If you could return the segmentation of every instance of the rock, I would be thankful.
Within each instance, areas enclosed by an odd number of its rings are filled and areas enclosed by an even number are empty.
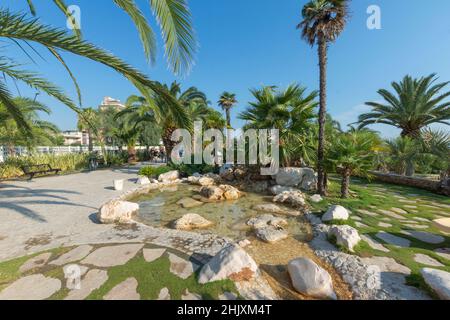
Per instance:
[[[322,201],[323,201],[323,199],[321,195],[317,194],[314,195],[310,197],[310,201],[312,201],[314,203],[318,203]]]
[[[74,289],[69,292],[65,300],[82,300],[86,298],[95,290],[101,287],[108,279],[107,271],[103,270],[94,269],[89,271],[86,275],[81,281],[79,289]]]
[[[174,255],[176,254],[169,253],[168,256],[169,256],[170,266],[170,272],[179,277],[182,279],[186,279],[190,277],[199,267],[198,265],[192,262],[179,257],[180,256]]]
[[[434,269],[429,268],[425,268],[420,271],[423,277],[428,286],[432,288],[437,295],[443,300],[450,300],[450,273],[445,271]]]
[[[55,260],[51,261],[50,264],[57,265],[61,266],[66,264],[75,262],[80,260],[87,256],[91,251],[93,247],[89,245],[81,245],[83,246],[79,246],[64,254]]]
[[[262,228],[270,226],[277,227],[285,226],[289,223],[286,220],[272,215],[265,214],[265,215],[258,216],[249,220],[246,225],[248,225],[255,229]]]
[[[445,238],[441,236],[422,231],[402,231],[402,233],[426,243],[433,244],[437,244],[441,243],[445,241]]]
[[[267,181],[250,181],[245,183],[240,187],[246,191],[256,193],[266,193],[269,188],[269,182]]]
[[[97,218],[100,222],[104,224],[123,223],[129,223],[131,220],[133,215],[139,211],[139,206],[137,203],[127,202],[128,201],[113,200],[103,205],[100,210],[97,214]]]
[[[165,182],[163,183],[172,182],[179,179],[180,178],[180,174],[179,171],[175,170],[174,171],[170,171],[166,173],[159,175],[158,180],[160,182]]]
[[[346,208],[343,207],[339,205],[332,205],[328,210],[322,217],[322,221],[327,222],[335,220],[348,220],[349,218],[349,213]]]
[[[221,179],[222,179],[226,181],[231,181],[235,180],[234,170],[231,168],[226,168],[222,167],[220,170],[220,175]]]
[[[306,206],[305,198],[303,193],[299,191],[286,191],[278,195],[273,198],[273,202],[286,204],[287,205],[298,208],[305,208]]]
[[[332,236],[336,238],[336,243],[343,246],[352,252],[355,245],[357,245],[361,239],[359,235],[357,230],[350,226],[344,225],[342,226],[332,226],[329,231],[329,236]]]
[[[201,186],[211,186],[215,184],[215,180],[211,178],[207,177],[203,177],[203,178],[198,179],[198,184]]]
[[[425,265],[435,267],[443,267],[446,266],[433,258],[429,257],[428,255],[422,254],[417,254],[414,256],[414,260],[419,263]]]
[[[143,246],[143,244],[125,244],[123,245],[119,245],[103,247],[96,250],[86,257],[81,263],[88,265],[93,265],[99,267],[110,267],[122,265],[126,264],[130,260],[132,259]]]
[[[435,250],[435,253],[441,257],[446,259],[450,261],[450,248],[439,248]]]
[[[401,220],[405,220],[407,219],[403,216],[388,210],[379,209],[378,211],[385,215],[395,219]]]
[[[47,262],[51,256],[53,254],[49,253],[43,253],[39,255],[29,259],[19,268],[19,272],[21,273],[25,273],[29,271],[34,269],[43,267]]]
[[[301,212],[296,210],[290,210],[282,208],[274,204],[260,204],[252,207],[252,209],[260,212],[264,212],[276,214],[292,216],[298,216],[302,213]]]
[[[433,221],[433,226],[434,226],[440,230],[444,232],[450,233],[450,218],[440,218],[442,219],[437,219]]]
[[[170,292],[169,292],[168,288],[162,288],[158,296],[157,300],[171,300]]]
[[[272,226],[269,226],[265,227],[256,229],[256,236],[260,239],[264,241],[269,243],[273,243],[286,239],[289,235],[287,231],[281,227]]]
[[[408,212],[400,208],[391,208],[391,211],[395,212],[393,213],[404,214],[408,214]]]
[[[216,186],[206,186],[208,187],[203,187],[200,192],[202,196],[210,200],[219,201],[223,200],[224,198],[224,191],[220,188]]]
[[[199,185],[199,181],[200,177],[198,176],[189,176],[187,179],[187,181],[191,184],[195,184]]]
[[[104,300],[140,300],[140,295],[137,291],[138,283],[136,279],[131,277],[127,279],[113,288],[110,292],[103,297]]]
[[[189,214],[184,215],[180,218],[174,222],[173,227],[178,230],[187,230],[200,229],[209,227],[214,224],[210,221],[197,214],[193,213],[189,213]]]
[[[289,262],[288,267],[288,271],[291,278],[293,287],[299,292],[311,297],[321,299],[337,299],[336,295],[333,289],[332,279],[328,272],[309,259],[305,258],[299,258]]]
[[[255,261],[241,248],[235,245],[229,245],[224,248],[206,264],[204,265],[199,274],[198,282],[201,284],[228,279],[237,282],[252,279],[257,271],[258,267]]]
[[[143,255],[146,262],[152,262],[160,258],[166,251],[166,249],[143,249]]]
[[[184,208],[188,209],[200,206],[204,205],[203,204],[203,202],[198,201],[189,197],[185,198],[184,198],[178,201],[176,204],[179,205]]]
[[[378,226],[384,228],[388,228],[392,227],[392,224],[387,223],[383,222],[380,222],[379,224],[378,222]]]
[[[376,237],[386,242],[386,243],[394,245],[400,247],[410,247],[411,242],[408,240],[391,234],[386,232],[380,232],[376,234]]]
[[[54,294],[61,289],[61,281],[57,279],[53,278],[47,277],[41,274],[36,274],[21,278],[17,280],[0,292],[0,300],[42,300],[46,299],[50,297]]]
[[[199,294],[189,292],[189,291],[187,288],[186,290],[183,295],[182,294],[181,300],[195,301],[196,300],[202,300],[202,296]]]
[[[237,300],[238,296],[235,294],[231,292],[225,292],[219,296],[219,300]]]
[[[278,195],[284,192],[289,191],[295,191],[296,189],[291,187],[287,187],[279,185],[274,185],[268,190],[274,195]]]
[[[140,185],[147,185],[151,183],[149,178],[145,176],[141,176],[139,177],[138,178],[137,184],[138,183]]]
[[[252,243],[247,239],[243,239],[245,240],[242,240],[237,243],[239,247],[244,248],[250,245]]]
[[[373,239],[370,236],[366,235],[360,235],[361,239],[365,241],[372,249],[378,250],[384,252],[390,252],[390,250],[386,248],[378,242]]]
[[[219,188],[221,188],[224,192],[223,194],[226,200],[238,200],[241,196],[242,195],[240,191],[236,188],[232,186],[228,185],[220,185]]]
[[[411,270],[407,267],[396,262],[396,260],[392,258],[387,257],[383,257],[376,256],[369,258],[361,258],[362,262],[369,266],[375,266],[379,267],[381,272],[387,272],[398,273],[406,275],[410,275],[411,274]]]
[[[303,190],[308,191],[313,190],[317,188],[317,179],[316,175],[312,169],[308,168],[281,168],[276,176],[276,180],[277,184],[282,186],[293,187],[300,186]]]

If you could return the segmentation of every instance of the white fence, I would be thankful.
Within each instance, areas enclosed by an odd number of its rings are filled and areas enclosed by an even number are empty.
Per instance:
[[[75,153],[85,153],[89,152],[88,147],[86,146],[65,146],[51,147],[41,146],[33,149],[31,153],[48,154],[53,154],[57,155]],[[4,162],[8,158],[10,154],[10,149],[4,146],[0,146],[0,162]],[[27,147],[14,147],[14,152],[15,156],[25,156],[31,154]],[[106,151],[111,152],[117,151],[120,149],[117,147],[105,147]],[[101,147],[97,146],[94,146],[94,151],[101,153],[102,151]],[[136,147],[136,150],[142,150],[147,149],[144,147]]]

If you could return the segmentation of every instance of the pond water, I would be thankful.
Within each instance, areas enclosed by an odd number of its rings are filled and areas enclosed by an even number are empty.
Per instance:
[[[188,213],[196,213],[213,222],[214,226],[204,230],[195,230],[195,232],[204,233],[212,233],[237,240],[254,235],[246,223],[249,219],[263,213],[253,210],[252,207],[257,204],[272,203],[272,197],[254,193],[248,193],[242,198],[236,201],[226,201],[214,203],[204,203],[202,206],[188,209],[182,207],[176,203],[182,199],[199,195],[199,188],[194,186],[186,185],[179,185],[159,190],[153,191],[147,195],[143,195],[133,199],[131,201],[139,203],[140,207],[139,214],[135,219],[139,222],[152,226],[159,227],[170,227],[173,221]],[[296,217],[291,217],[283,216],[289,223],[287,228],[291,236],[300,241],[310,240],[311,236],[311,230],[309,225],[302,216]]]

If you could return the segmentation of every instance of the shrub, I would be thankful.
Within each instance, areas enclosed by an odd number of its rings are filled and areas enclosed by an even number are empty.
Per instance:
[[[161,166],[157,167],[153,166],[150,166],[146,167],[140,168],[139,175],[143,176],[147,176],[149,178],[156,178],[161,174],[166,173],[174,169],[170,168],[172,167],[165,166]]]
[[[187,176],[191,176],[195,173],[205,174],[208,173],[218,173],[219,169],[213,166],[205,164],[194,164],[190,165],[184,164],[179,165],[171,164],[170,167],[174,170],[178,170],[181,174],[182,175]]]

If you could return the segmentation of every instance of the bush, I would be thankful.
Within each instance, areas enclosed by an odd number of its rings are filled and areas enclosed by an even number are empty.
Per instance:
[[[195,173],[205,174],[208,173],[218,173],[220,169],[213,166],[205,164],[194,164],[190,165],[184,164],[179,165],[171,164],[170,166],[173,170],[177,170],[184,176],[191,176]]]
[[[88,167],[89,155],[87,154],[65,154],[61,155],[47,154],[35,154],[37,155],[14,157],[10,157],[4,162],[0,164],[0,179],[8,179],[23,176],[24,174],[21,168],[23,166],[28,166],[42,164],[50,164],[51,167],[61,169],[61,172],[67,172],[85,169]]]
[[[161,174],[166,173],[174,169],[170,168],[172,167],[164,166],[155,167],[153,166],[147,166],[149,167],[144,167],[140,169],[139,174],[141,176],[146,176],[149,178],[156,178]]]

